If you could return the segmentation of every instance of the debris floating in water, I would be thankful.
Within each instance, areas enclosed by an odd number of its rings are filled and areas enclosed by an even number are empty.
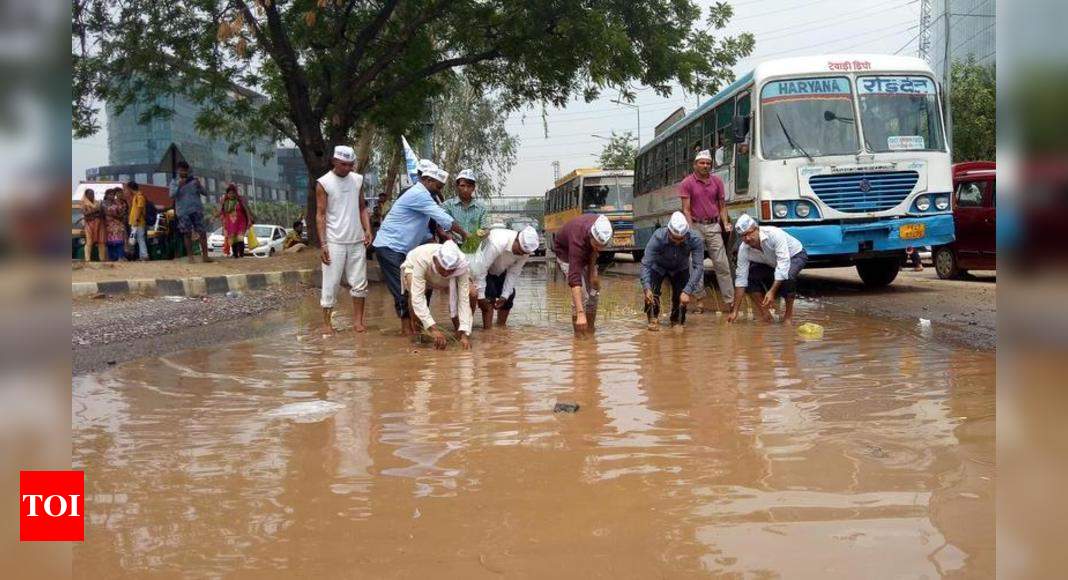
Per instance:
[[[299,423],[309,423],[321,421],[340,411],[344,406],[338,403],[322,400],[310,401],[286,404],[267,413],[268,417],[289,419]]]
[[[574,413],[578,411],[580,407],[580,405],[576,403],[556,403],[553,409],[553,413],[558,413],[562,412],[567,413]]]
[[[798,326],[798,333],[805,338],[816,339],[822,338],[824,333],[824,328],[820,325],[813,323],[805,323]]]

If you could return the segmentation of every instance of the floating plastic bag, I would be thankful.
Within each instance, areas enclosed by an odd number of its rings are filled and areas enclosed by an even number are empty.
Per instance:
[[[814,323],[803,323],[797,327],[798,332],[802,337],[810,339],[819,339],[823,337],[824,331],[823,327]]]

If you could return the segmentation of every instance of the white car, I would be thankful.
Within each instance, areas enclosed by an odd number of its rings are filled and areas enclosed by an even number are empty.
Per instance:
[[[287,233],[286,229],[278,225],[262,224],[254,224],[254,229],[259,245],[248,252],[257,257],[267,257],[276,253],[281,253]],[[221,227],[211,233],[208,238],[209,251],[221,254],[224,243],[223,231]]]

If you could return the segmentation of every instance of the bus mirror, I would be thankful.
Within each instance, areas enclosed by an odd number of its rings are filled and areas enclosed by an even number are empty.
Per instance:
[[[734,116],[732,120],[732,135],[734,143],[741,143],[745,140],[749,131],[749,116]]]

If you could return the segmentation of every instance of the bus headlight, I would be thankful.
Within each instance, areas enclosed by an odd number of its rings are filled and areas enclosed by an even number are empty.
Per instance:
[[[783,203],[774,203],[773,208],[774,216],[780,219],[785,218],[788,214],[788,206]]]
[[[935,207],[940,211],[944,211],[948,209],[950,205],[950,201],[948,196],[938,196],[935,201]]]
[[[799,218],[807,218],[811,213],[811,206],[807,203],[803,202],[799,202],[796,206],[795,211]]]
[[[926,211],[930,208],[931,204],[929,196],[924,195],[920,196],[916,199],[916,206],[919,211]]]

